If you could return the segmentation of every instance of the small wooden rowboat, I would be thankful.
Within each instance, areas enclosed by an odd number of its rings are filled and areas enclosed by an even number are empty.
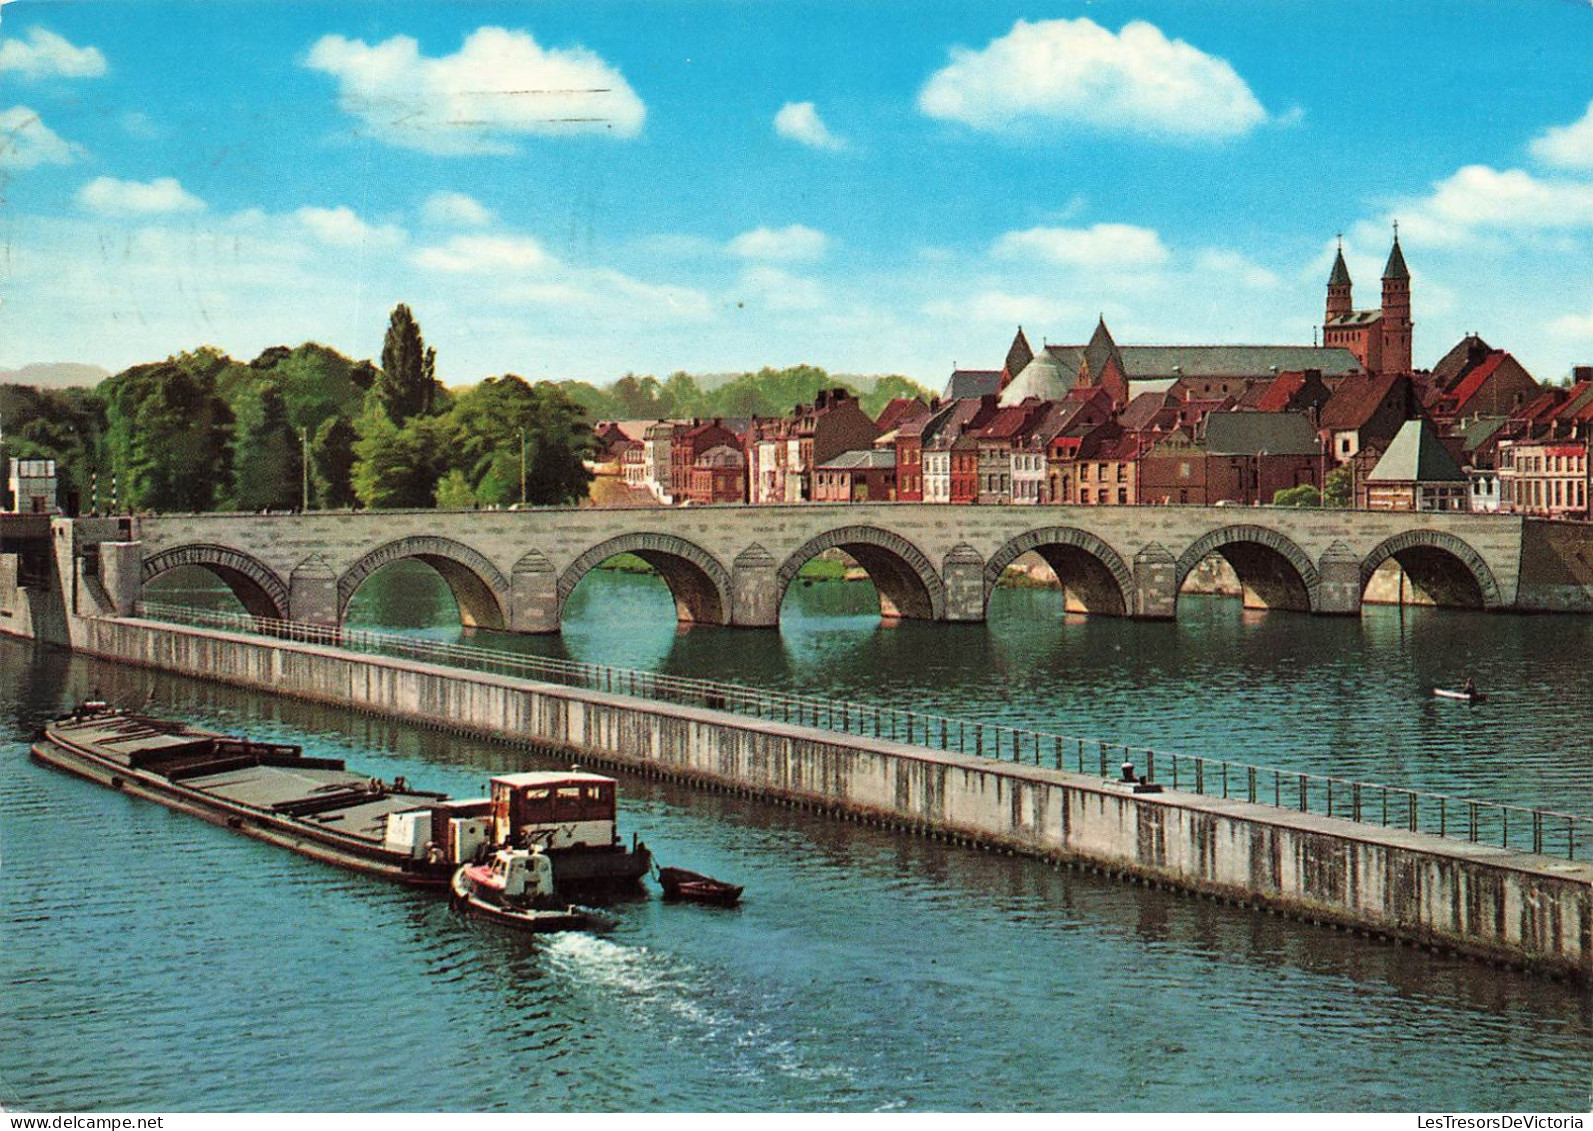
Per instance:
[[[738,903],[744,888],[711,878],[701,874],[673,867],[658,868],[658,877],[666,899],[689,901],[727,907]]]
[[[1488,697],[1484,692],[1474,690],[1435,688],[1433,692],[1435,697],[1465,701],[1475,703],[1486,702]]]

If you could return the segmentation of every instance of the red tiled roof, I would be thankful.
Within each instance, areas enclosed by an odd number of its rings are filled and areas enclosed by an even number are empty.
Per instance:
[[[888,431],[896,427],[906,419],[927,416],[929,411],[922,401],[915,398],[896,398],[885,404],[875,424],[883,431]]]
[[[1505,358],[1509,356],[1505,351],[1500,350],[1491,352],[1484,361],[1469,372],[1446,399],[1448,408],[1455,413],[1463,413],[1467,403],[1481,388],[1484,383],[1496,372]]]
[[[1281,412],[1286,410],[1294,396],[1305,385],[1305,376],[1302,370],[1282,373],[1267,385],[1261,396],[1255,400],[1254,407],[1260,412]]]
[[[1365,425],[1388,396],[1400,376],[1392,374],[1383,376],[1353,377],[1344,380],[1334,394],[1322,407],[1319,425],[1323,430],[1343,430],[1358,429]]]

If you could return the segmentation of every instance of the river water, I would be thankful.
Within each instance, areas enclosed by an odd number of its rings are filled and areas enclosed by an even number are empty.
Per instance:
[[[0,637],[0,1107],[51,1110],[1586,1110],[1593,1098],[1593,1000],[1571,986],[1080,873],[622,775],[622,831],[638,831],[661,859],[747,884],[745,906],[729,912],[640,899],[617,907],[613,933],[528,939],[455,918],[441,899],[372,883],[31,763],[26,745],[41,721],[95,688],[221,728],[296,742],[375,774],[461,795],[480,794],[490,773],[543,764],[523,751],[191,680],[133,671]],[[821,584],[793,591],[779,634],[675,627],[667,595],[653,578],[596,572],[575,593],[562,639],[473,636],[473,640],[592,661],[887,702],[1254,760],[1589,812],[1590,757],[1577,729],[1593,691],[1584,660],[1593,638],[1589,619],[1488,617],[1435,610],[1370,610],[1360,622],[1243,614],[1232,601],[1188,597],[1176,626],[1064,619],[1054,592],[1001,592],[987,626],[879,625],[867,584]],[[361,622],[453,637],[447,591],[401,570],[374,578],[356,598]],[[1429,687],[1471,672],[1495,694],[1487,708],[1439,711]]]

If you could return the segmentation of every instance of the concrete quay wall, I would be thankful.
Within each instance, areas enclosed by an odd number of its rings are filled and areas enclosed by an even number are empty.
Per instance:
[[[150,622],[107,618],[79,621],[81,649],[113,660],[565,751],[580,758],[847,812],[935,835],[976,840],[1029,854],[1081,863],[1206,894],[1593,982],[1593,866],[1241,802],[1176,793],[1136,795],[1100,779],[693,708],[307,645]]]

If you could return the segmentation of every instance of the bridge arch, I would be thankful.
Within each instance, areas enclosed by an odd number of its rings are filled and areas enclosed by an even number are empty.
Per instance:
[[[566,602],[584,576],[607,559],[622,553],[630,553],[642,559],[662,577],[674,600],[679,621],[721,625],[730,623],[731,583],[729,572],[713,555],[696,544],[677,536],[653,532],[639,532],[617,536],[587,550],[574,560],[558,578],[557,603],[561,622]]]
[[[342,623],[354,594],[369,577],[386,565],[405,559],[419,560],[434,569],[448,586],[457,604],[461,621],[466,626],[502,630],[508,625],[509,584],[502,574],[484,555],[464,544],[444,537],[425,535],[400,538],[386,543],[367,553],[338,579],[338,623]]]
[[[1190,574],[1202,560],[1214,553],[1223,557],[1233,569],[1243,586],[1245,607],[1312,612],[1319,608],[1320,574],[1311,559],[1294,541],[1272,529],[1252,524],[1233,524],[1210,531],[1191,544],[1180,556],[1176,564],[1176,591],[1181,591]]]
[[[258,559],[243,551],[213,543],[194,543],[164,550],[144,560],[141,571],[142,584],[146,586],[164,574],[185,566],[201,567],[225,583],[251,616],[284,620],[289,616],[289,587],[277,573]]]
[[[804,564],[818,554],[830,549],[839,549],[853,557],[868,574],[878,593],[882,617],[939,620],[945,617],[946,597],[943,579],[925,554],[913,543],[900,535],[879,527],[856,525],[827,531],[809,540],[791,554],[779,568],[776,575],[777,610],[783,602],[790,585]]]
[[[1498,609],[1503,603],[1498,583],[1486,561],[1473,547],[1455,535],[1435,530],[1408,530],[1384,540],[1362,561],[1360,579],[1363,598],[1377,571],[1391,559],[1395,560],[1419,595],[1436,605],[1489,609]]]
[[[1132,606],[1133,578],[1129,567],[1112,547],[1093,534],[1072,527],[1048,527],[1030,530],[1007,541],[987,562],[984,572],[984,604],[987,611],[991,597],[1008,566],[1025,553],[1033,551],[1046,562],[1062,586],[1068,610],[1116,616],[1125,616]]]

